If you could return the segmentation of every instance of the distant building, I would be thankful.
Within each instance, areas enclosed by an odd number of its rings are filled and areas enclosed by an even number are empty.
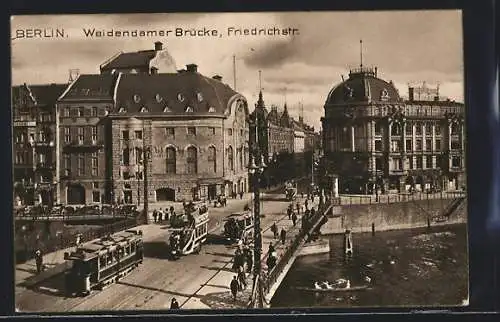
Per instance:
[[[14,196],[16,205],[25,204],[30,205],[35,204],[52,205],[55,201],[56,165],[56,101],[68,84],[29,85],[25,84],[12,87],[13,133]]]
[[[325,159],[323,177],[329,173],[339,175],[340,191],[352,193],[373,193],[375,189],[400,191],[434,189],[460,189],[465,183],[464,147],[465,143],[464,105],[450,100],[440,100],[438,93],[433,100],[415,100],[413,88],[409,88],[409,100],[403,101],[392,82],[387,82],[377,77],[377,69],[362,67],[350,71],[349,78],[333,88],[328,95],[324,107],[325,115],[322,119],[323,135],[323,144]]]
[[[195,200],[203,198],[214,199],[217,195],[248,190],[247,166],[248,158],[248,108],[245,98],[222,82],[222,78],[217,75],[211,78],[201,75],[194,64],[187,65],[185,70],[176,70],[174,61],[158,41],[153,50],[130,53],[121,53],[100,66],[101,75],[80,75],[62,96],[58,105],[61,142],[59,149],[61,176],[59,193],[62,202],[72,204],[115,202],[141,205],[144,201],[144,162],[147,162],[148,202]]]

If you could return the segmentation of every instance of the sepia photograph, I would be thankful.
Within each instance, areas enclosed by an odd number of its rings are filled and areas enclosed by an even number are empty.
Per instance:
[[[466,155],[462,14],[460,10],[405,10],[397,11],[340,11],[306,12],[11,15],[13,218],[15,267],[15,310],[20,313],[35,313],[215,310],[266,308],[369,308],[460,307],[469,305]]]

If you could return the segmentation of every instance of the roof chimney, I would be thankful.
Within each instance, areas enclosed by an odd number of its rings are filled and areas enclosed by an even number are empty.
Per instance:
[[[409,100],[410,102],[414,101],[414,89],[413,87],[409,87],[408,89],[409,95]]]
[[[188,72],[197,72],[197,67],[199,67],[195,64],[190,64],[186,65],[186,68]]]
[[[163,45],[162,42],[158,41],[154,43],[154,47],[155,51],[159,51],[163,49]]]
[[[222,76],[218,75],[214,75],[212,78],[219,81],[222,81]]]

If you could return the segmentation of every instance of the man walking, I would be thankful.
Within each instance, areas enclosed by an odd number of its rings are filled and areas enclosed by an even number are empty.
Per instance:
[[[273,232],[275,240],[276,239],[278,238],[278,229],[276,225],[276,223],[272,223],[274,224],[271,227],[271,231]]]
[[[297,220],[297,216],[296,213],[293,213],[292,215],[292,219],[291,217],[293,224],[294,228],[296,225]]]
[[[282,228],[280,235],[282,244],[284,245],[285,244],[286,236],[286,232],[284,228]]]
[[[238,290],[239,284],[237,278],[237,276],[234,276],[233,279],[230,284],[230,287],[234,302],[235,300],[236,302],[236,298]]]
[[[43,268],[43,257],[41,251],[38,249],[35,253],[35,257],[37,272],[39,275],[42,272]]]

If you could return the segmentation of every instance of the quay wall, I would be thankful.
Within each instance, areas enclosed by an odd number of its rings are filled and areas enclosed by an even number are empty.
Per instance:
[[[390,204],[353,205],[337,206],[334,218],[328,218],[328,222],[320,229],[322,234],[328,234],[343,233],[347,228],[355,232],[367,232],[372,230],[372,222],[375,226],[375,231],[382,231],[423,227],[427,226],[427,220],[431,217],[430,224],[433,226],[445,224],[459,223],[463,223],[467,221],[467,200],[462,201],[449,217],[447,221],[441,222],[437,222],[432,219],[434,217],[442,215],[444,210],[450,205],[453,199],[446,199],[442,200],[422,200],[396,203]]]

